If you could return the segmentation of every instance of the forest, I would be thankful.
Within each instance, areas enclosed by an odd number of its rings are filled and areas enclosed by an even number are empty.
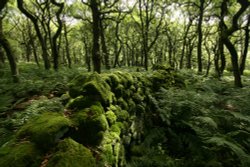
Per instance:
[[[250,0],[245,0],[0,0],[0,167],[250,167],[250,57],[249,46],[250,24]]]

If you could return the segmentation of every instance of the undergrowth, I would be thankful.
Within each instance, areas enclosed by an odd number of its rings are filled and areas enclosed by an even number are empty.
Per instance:
[[[151,111],[157,113],[158,121],[153,124],[155,129],[161,129],[161,134],[156,136],[161,139],[149,141],[150,147],[142,147],[141,152],[147,148],[147,152],[131,161],[130,166],[145,166],[145,164],[152,164],[148,166],[159,166],[166,167],[170,166],[189,167],[198,167],[202,166],[207,167],[250,167],[250,111],[249,113],[250,90],[248,86],[242,89],[233,88],[231,83],[225,80],[225,78],[220,81],[212,78],[206,78],[189,73],[179,73],[178,77],[182,79],[185,84],[185,88],[174,87],[167,89],[161,89],[155,96],[154,102],[157,107],[157,111]],[[146,137],[145,141],[141,143],[144,146],[147,138],[153,137],[159,132],[155,132]],[[154,161],[156,155],[158,162]],[[158,148],[157,153],[155,148]]]

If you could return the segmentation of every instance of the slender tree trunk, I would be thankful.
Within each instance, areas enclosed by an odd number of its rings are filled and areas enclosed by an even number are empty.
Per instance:
[[[203,70],[202,63],[202,43],[203,37],[202,26],[204,11],[204,6],[205,0],[200,0],[199,13],[198,28],[197,26],[198,35],[198,39],[197,52],[198,68],[198,73],[202,73],[202,68]]]
[[[223,39],[223,41],[225,45],[229,51],[231,55],[231,60],[233,68],[234,80],[235,78],[234,83],[236,87],[240,87],[244,86],[242,85],[240,72],[238,64],[238,55],[236,50],[234,46],[229,39]]]
[[[250,34],[249,35],[250,31],[249,27],[250,25],[250,15],[248,15],[248,21],[246,26],[244,30],[245,32],[244,48],[243,52],[240,59],[240,74],[243,75],[245,67],[247,55],[248,53],[249,42],[249,38]]]
[[[72,62],[70,54],[70,50],[69,46],[68,35],[66,23],[63,24],[64,32],[65,44],[66,56],[68,63],[68,67],[71,68],[72,64]]]
[[[184,68],[183,67],[183,62],[185,55],[185,50],[187,43],[187,36],[189,32],[191,26],[193,22],[193,19],[191,18],[190,17],[189,21],[188,25],[187,25],[183,39],[182,52],[181,51],[180,65],[180,69]]]
[[[54,0],[51,0],[51,4],[52,2],[55,6],[59,7],[59,9],[56,13],[56,15],[58,26],[56,33],[53,35],[52,40],[52,52],[54,64],[54,70],[57,71],[58,71],[59,65],[59,45],[57,41],[62,31],[63,25],[63,23],[60,17],[60,16],[62,12],[64,7],[64,3],[58,3]]]
[[[3,19],[1,16],[0,21],[0,44],[4,49],[6,53],[7,58],[9,62],[10,67],[13,80],[14,83],[18,83],[19,82],[19,78],[18,76],[19,74],[15,58],[11,47],[8,40],[4,37],[3,31],[2,20]]]
[[[38,19],[30,13],[24,8],[23,0],[17,0],[19,10],[27,17],[31,20],[33,24],[37,35],[42,49],[42,55],[44,63],[44,66],[46,70],[49,70],[50,68],[50,64],[49,57],[46,41],[43,37],[42,32],[41,34],[40,28],[38,24]]]
[[[100,20],[100,33],[101,41],[102,51],[104,59],[105,68],[108,70],[110,70],[111,67],[110,62],[110,58],[107,47],[105,37],[105,30],[103,26],[103,22],[104,21]]]
[[[93,63],[94,71],[98,73],[101,73],[101,62],[100,47],[99,43],[100,37],[100,24],[99,26],[100,20],[100,12],[98,8],[98,5],[97,0],[91,0],[91,4],[90,4],[92,12],[93,23],[92,23],[93,41],[92,55],[92,59]]]

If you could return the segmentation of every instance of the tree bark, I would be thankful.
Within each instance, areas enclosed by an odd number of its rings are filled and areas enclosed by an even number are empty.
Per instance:
[[[100,24],[99,22],[100,28],[100,32],[101,42],[103,57],[104,57],[105,67],[107,70],[110,70],[111,67],[110,62],[110,58],[107,47],[105,37],[105,30],[103,26],[103,20],[100,20]]]
[[[7,59],[8,59],[11,71],[12,78],[14,83],[18,83],[19,82],[19,78],[18,76],[19,74],[15,58],[11,47],[8,40],[5,37],[3,33],[2,19],[4,18],[0,17],[0,44],[4,49],[6,53]]]
[[[198,73],[202,73],[202,68],[203,70],[202,63],[202,43],[203,37],[202,26],[204,11],[204,6],[205,0],[200,0],[199,13],[198,28],[197,26],[198,35],[198,39],[197,52],[198,68]]]
[[[59,65],[59,46],[57,40],[61,33],[62,32],[63,24],[61,19],[60,16],[62,12],[64,7],[64,3],[58,3],[54,0],[51,0],[51,3],[58,7],[59,7],[59,9],[56,13],[56,15],[58,26],[56,33],[53,35],[52,40],[52,53],[54,64],[54,70],[57,71],[58,71]]]
[[[64,33],[65,43],[66,56],[68,63],[68,67],[71,68],[72,64],[72,62],[70,54],[70,50],[69,46],[68,35],[66,23],[63,24],[64,29]]]
[[[249,27],[250,25],[250,15],[248,15],[248,19],[247,24],[244,30],[245,32],[244,48],[243,52],[240,59],[240,74],[243,75],[245,67],[247,55],[248,53],[249,42],[249,38],[250,34],[249,35],[250,31]]]
[[[101,62],[100,47],[99,43],[100,37],[100,24],[99,26],[100,20],[100,13],[97,1],[95,0],[91,0],[90,6],[92,11],[92,15],[93,23],[92,25],[93,41],[92,56],[94,71],[98,73],[101,73]]]

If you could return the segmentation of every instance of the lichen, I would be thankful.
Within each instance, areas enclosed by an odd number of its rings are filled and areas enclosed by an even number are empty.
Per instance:
[[[40,148],[43,150],[47,150],[48,149],[56,143],[60,138],[64,136],[64,135],[69,129],[71,125],[71,123],[69,119],[58,113],[44,113],[39,116],[31,120],[20,129],[17,133],[17,138],[19,139],[28,138],[33,142]]]
[[[0,148],[0,166],[3,167],[36,167],[40,165],[41,161],[41,155],[40,153],[34,144],[28,141],[27,141],[20,143],[16,143],[12,141],[9,142],[9,143],[1,147]]]
[[[95,167],[96,165],[96,163],[91,151],[82,145],[76,142],[70,138],[67,138],[62,141],[61,140],[56,148],[56,150],[57,150],[49,160],[47,166],[48,167]]]

